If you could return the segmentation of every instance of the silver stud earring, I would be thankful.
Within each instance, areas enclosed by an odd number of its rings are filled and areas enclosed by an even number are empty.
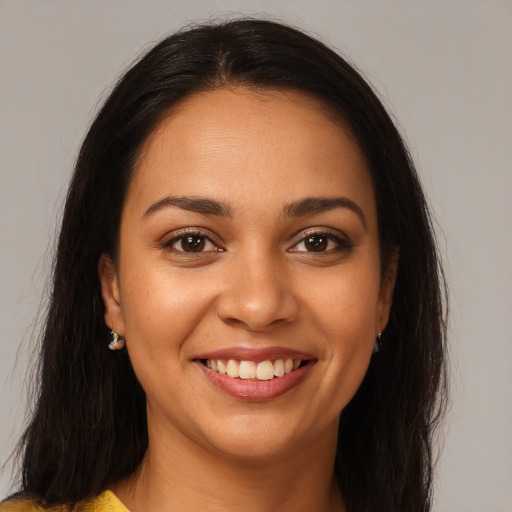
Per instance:
[[[382,348],[382,333],[379,333],[376,339],[375,344],[373,350],[373,354],[381,352]]]
[[[123,348],[124,346],[124,341],[120,336],[118,333],[113,330],[111,330],[110,335],[110,341],[107,347],[111,350],[119,350]]]

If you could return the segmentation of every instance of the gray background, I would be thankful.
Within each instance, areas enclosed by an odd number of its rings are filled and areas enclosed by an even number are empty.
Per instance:
[[[436,510],[443,512],[503,512],[512,510],[512,230],[511,226],[512,128],[512,2],[504,0],[479,0],[247,1],[184,0],[180,1],[90,0],[86,1],[0,0],[0,284],[0,404],[0,460],[8,458],[23,420],[24,402],[23,378],[35,337],[32,329],[51,256],[66,185],[79,145],[94,112],[115,78],[147,44],[187,23],[227,13],[269,14],[315,33],[347,55],[375,86],[405,132],[436,215],[439,237],[451,290],[452,409],[444,432],[444,446],[437,479]],[[10,465],[0,475],[0,496],[9,492]]]

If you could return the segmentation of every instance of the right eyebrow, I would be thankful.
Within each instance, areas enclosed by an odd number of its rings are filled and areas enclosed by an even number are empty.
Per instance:
[[[159,211],[166,208],[175,207],[185,210],[206,215],[213,215],[225,217],[231,217],[231,212],[229,206],[225,203],[203,197],[181,196],[168,196],[161,199],[150,206],[143,215],[142,218],[145,220],[149,218]]]

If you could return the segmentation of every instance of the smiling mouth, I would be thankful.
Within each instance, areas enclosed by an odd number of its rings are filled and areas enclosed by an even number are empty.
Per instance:
[[[267,381],[282,377],[295,371],[308,361],[288,358],[286,359],[266,360],[258,362],[249,360],[219,359],[207,359],[199,360],[202,364],[212,371],[217,373],[234,379],[263,381]]]

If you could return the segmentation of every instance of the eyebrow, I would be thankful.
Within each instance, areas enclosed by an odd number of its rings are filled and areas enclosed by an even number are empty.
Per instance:
[[[228,204],[207,198],[184,196],[168,196],[152,204],[143,215],[143,219],[147,219],[160,210],[171,207],[177,207],[189,211],[206,215],[213,215],[223,217],[232,217],[231,210]],[[300,200],[291,202],[285,205],[284,210],[284,214],[285,218],[298,217],[326,212],[338,208],[345,208],[354,212],[361,220],[366,228],[366,220],[362,210],[358,204],[351,200],[345,197],[310,197]]]
[[[193,212],[208,215],[214,215],[224,217],[231,217],[231,212],[229,206],[225,203],[220,202],[206,198],[196,197],[179,196],[177,197],[168,196],[153,204],[147,209],[143,216],[143,220],[150,217],[160,210],[171,207],[176,207]]]
[[[354,212],[361,220],[364,226],[366,227],[366,220],[363,212],[360,206],[353,201],[345,197],[310,197],[301,200],[292,202],[287,204],[284,209],[284,213],[285,217],[299,217],[312,214],[317,214],[329,211],[338,208],[345,208]]]

